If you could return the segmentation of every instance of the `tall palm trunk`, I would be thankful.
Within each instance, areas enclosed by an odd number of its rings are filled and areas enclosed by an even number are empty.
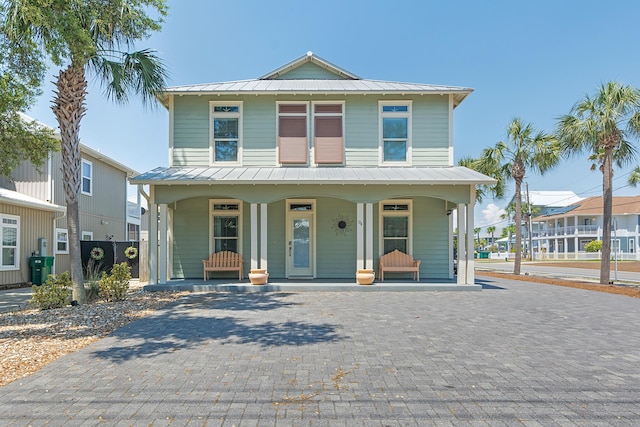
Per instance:
[[[519,275],[521,268],[521,244],[522,238],[521,215],[521,179],[515,178],[515,203],[516,201],[515,217],[514,221],[515,225],[515,234],[516,238],[515,245],[515,252],[514,275]]]
[[[52,109],[57,118],[59,124],[61,137],[62,165],[65,196],[67,207],[67,225],[69,236],[69,250],[71,265],[70,273],[73,286],[73,299],[80,304],[86,303],[86,294],[84,290],[80,243],[79,199],[81,182],[81,156],[79,142],[79,133],[81,120],[86,111],[85,105],[87,84],[84,67],[73,64],[60,72],[55,82],[56,89]]]
[[[605,151],[602,168],[603,178],[603,228],[600,276],[600,284],[608,284],[610,279],[611,234],[612,210],[612,163],[613,147],[605,147]]]

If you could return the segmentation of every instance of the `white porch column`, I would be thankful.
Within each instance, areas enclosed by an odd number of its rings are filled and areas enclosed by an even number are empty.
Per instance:
[[[148,231],[148,284],[158,284],[158,210],[158,205],[154,203],[149,203]],[[153,186],[150,190],[153,191]]]
[[[373,213],[373,204],[368,202],[365,206],[366,214],[366,229],[365,231],[366,239],[365,256],[366,260],[365,264],[365,268],[370,269],[374,269],[373,254],[373,239],[374,233],[373,226],[374,228]]]
[[[167,282],[168,242],[168,225],[167,204],[159,204],[159,253],[158,257],[159,263],[158,283],[163,284]]]
[[[267,254],[268,236],[267,231],[268,227],[267,216],[267,204],[263,202],[260,206],[261,221],[260,226],[261,239],[260,244],[260,268],[267,269]]]
[[[250,208],[250,227],[251,249],[251,256],[250,269],[258,269],[258,228],[257,211],[258,205],[255,203],[251,203]]]
[[[356,233],[357,245],[357,262],[356,269],[365,269],[364,258],[364,203],[357,203]]]
[[[475,187],[471,185],[471,202],[467,206],[467,228],[466,226],[467,234],[467,254],[466,277],[465,284],[475,284],[475,274],[474,267],[475,269],[474,252],[474,211],[475,191]]]
[[[467,243],[466,234],[466,220],[465,204],[458,204],[457,207],[458,236],[457,241],[457,284],[465,284],[466,276],[466,241]]]

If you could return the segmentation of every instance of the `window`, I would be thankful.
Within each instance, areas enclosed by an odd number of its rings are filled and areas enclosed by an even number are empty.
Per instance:
[[[64,229],[56,228],[56,243],[55,254],[69,254],[69,247],[68,230]]]
[[[412,231],[412,204],[410,200],[389,200],[380,203],[380,233],[381,239],[380,246],[382,255],[391,252],[396,249],[408,254],[412,254],[412,243],[411,239]]]
[[[318,164],[342,164],[344,160],[343,118],[343,104],[339,103],[314,103],[314,134],[315,162]]]
[[[307,102],[303,103],[281,103],[277,104],[278,114],[278,161],[282,164],[306,164],[308,161],[308,149],[307,132],[308,128],[307,117]]]
[[[81,164],[82,174],[81,193],[90,196],[92,195],[92,183],[93,179],[92,174],[93,171],[92,162],[82,159]]]
[[[210,162],[213,164],[237,164],[241,162],[242,132],[242,102],[210,102],[211,119]]]
[[[82,231],[81,234],[81,240],[85,241],[89,241],[93,240],[93,232],[87,231]]]
[[[403,102],[380,102],[379,107],[380,118],[379,123],[381,162],[386,163],[409,165],[411,162],[411,103]]]
[[[136,241],[140,240],[140,225],[131,223],[128,223],[127,228],[128,226],[128,240],[131,241]]]
[[[15,270],[20,268],[19,244],[20,228],[20,219],[18,216],[6,215],[0,215],[0,230],[1,234],[0,257],[0,270]]]
[[[240,201],[236,200],[210,200],[211,223],[210,227],[212,234],[210,248],[210,252],[215,253],[226,250],[238,253],[241,253],[241,235],[242,205]]]

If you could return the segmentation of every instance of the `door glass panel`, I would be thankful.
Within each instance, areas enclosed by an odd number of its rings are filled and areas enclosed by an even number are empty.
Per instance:
[[[293,219],[293,260],[292,260],[294,268],[309,268],[310,264],[310,251],[309,249],[310,243],[309,239],[310,235],[310,222],[308,218],[302,218],[298,219]]]

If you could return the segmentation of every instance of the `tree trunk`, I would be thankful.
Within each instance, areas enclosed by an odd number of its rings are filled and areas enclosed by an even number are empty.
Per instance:
[[[86,111],[85,104],[87,83],[83,67],[72,65],[61,71],[55,81],[56,89],[52,109],[57,119],[61,136],[61,145],[63,180],[67,210],[67,227],[69,235],[69,250],[71,265],[70,274],[73,286],[73,299],[80,304],[86,303],[86,295],[83,282],[83,273],[80,244],[79,198],[81,185],[81,156],[79,142],[79,133],[81,120]]]
[[[612,160],[613,148],[606,147],[602,166],[603,180],[603,228],[600,277],[600,284],[608,284],[610,280],[611,235],[612,209]]]
[[[513,275],[520,275],[522,254],[521,249],[522,234],[521,219],[521,179],[516,178],[515,181],[515,217],[514,221],[515,225],[515,233],[516,237],[515,246],[515,257],[514,270]]]

